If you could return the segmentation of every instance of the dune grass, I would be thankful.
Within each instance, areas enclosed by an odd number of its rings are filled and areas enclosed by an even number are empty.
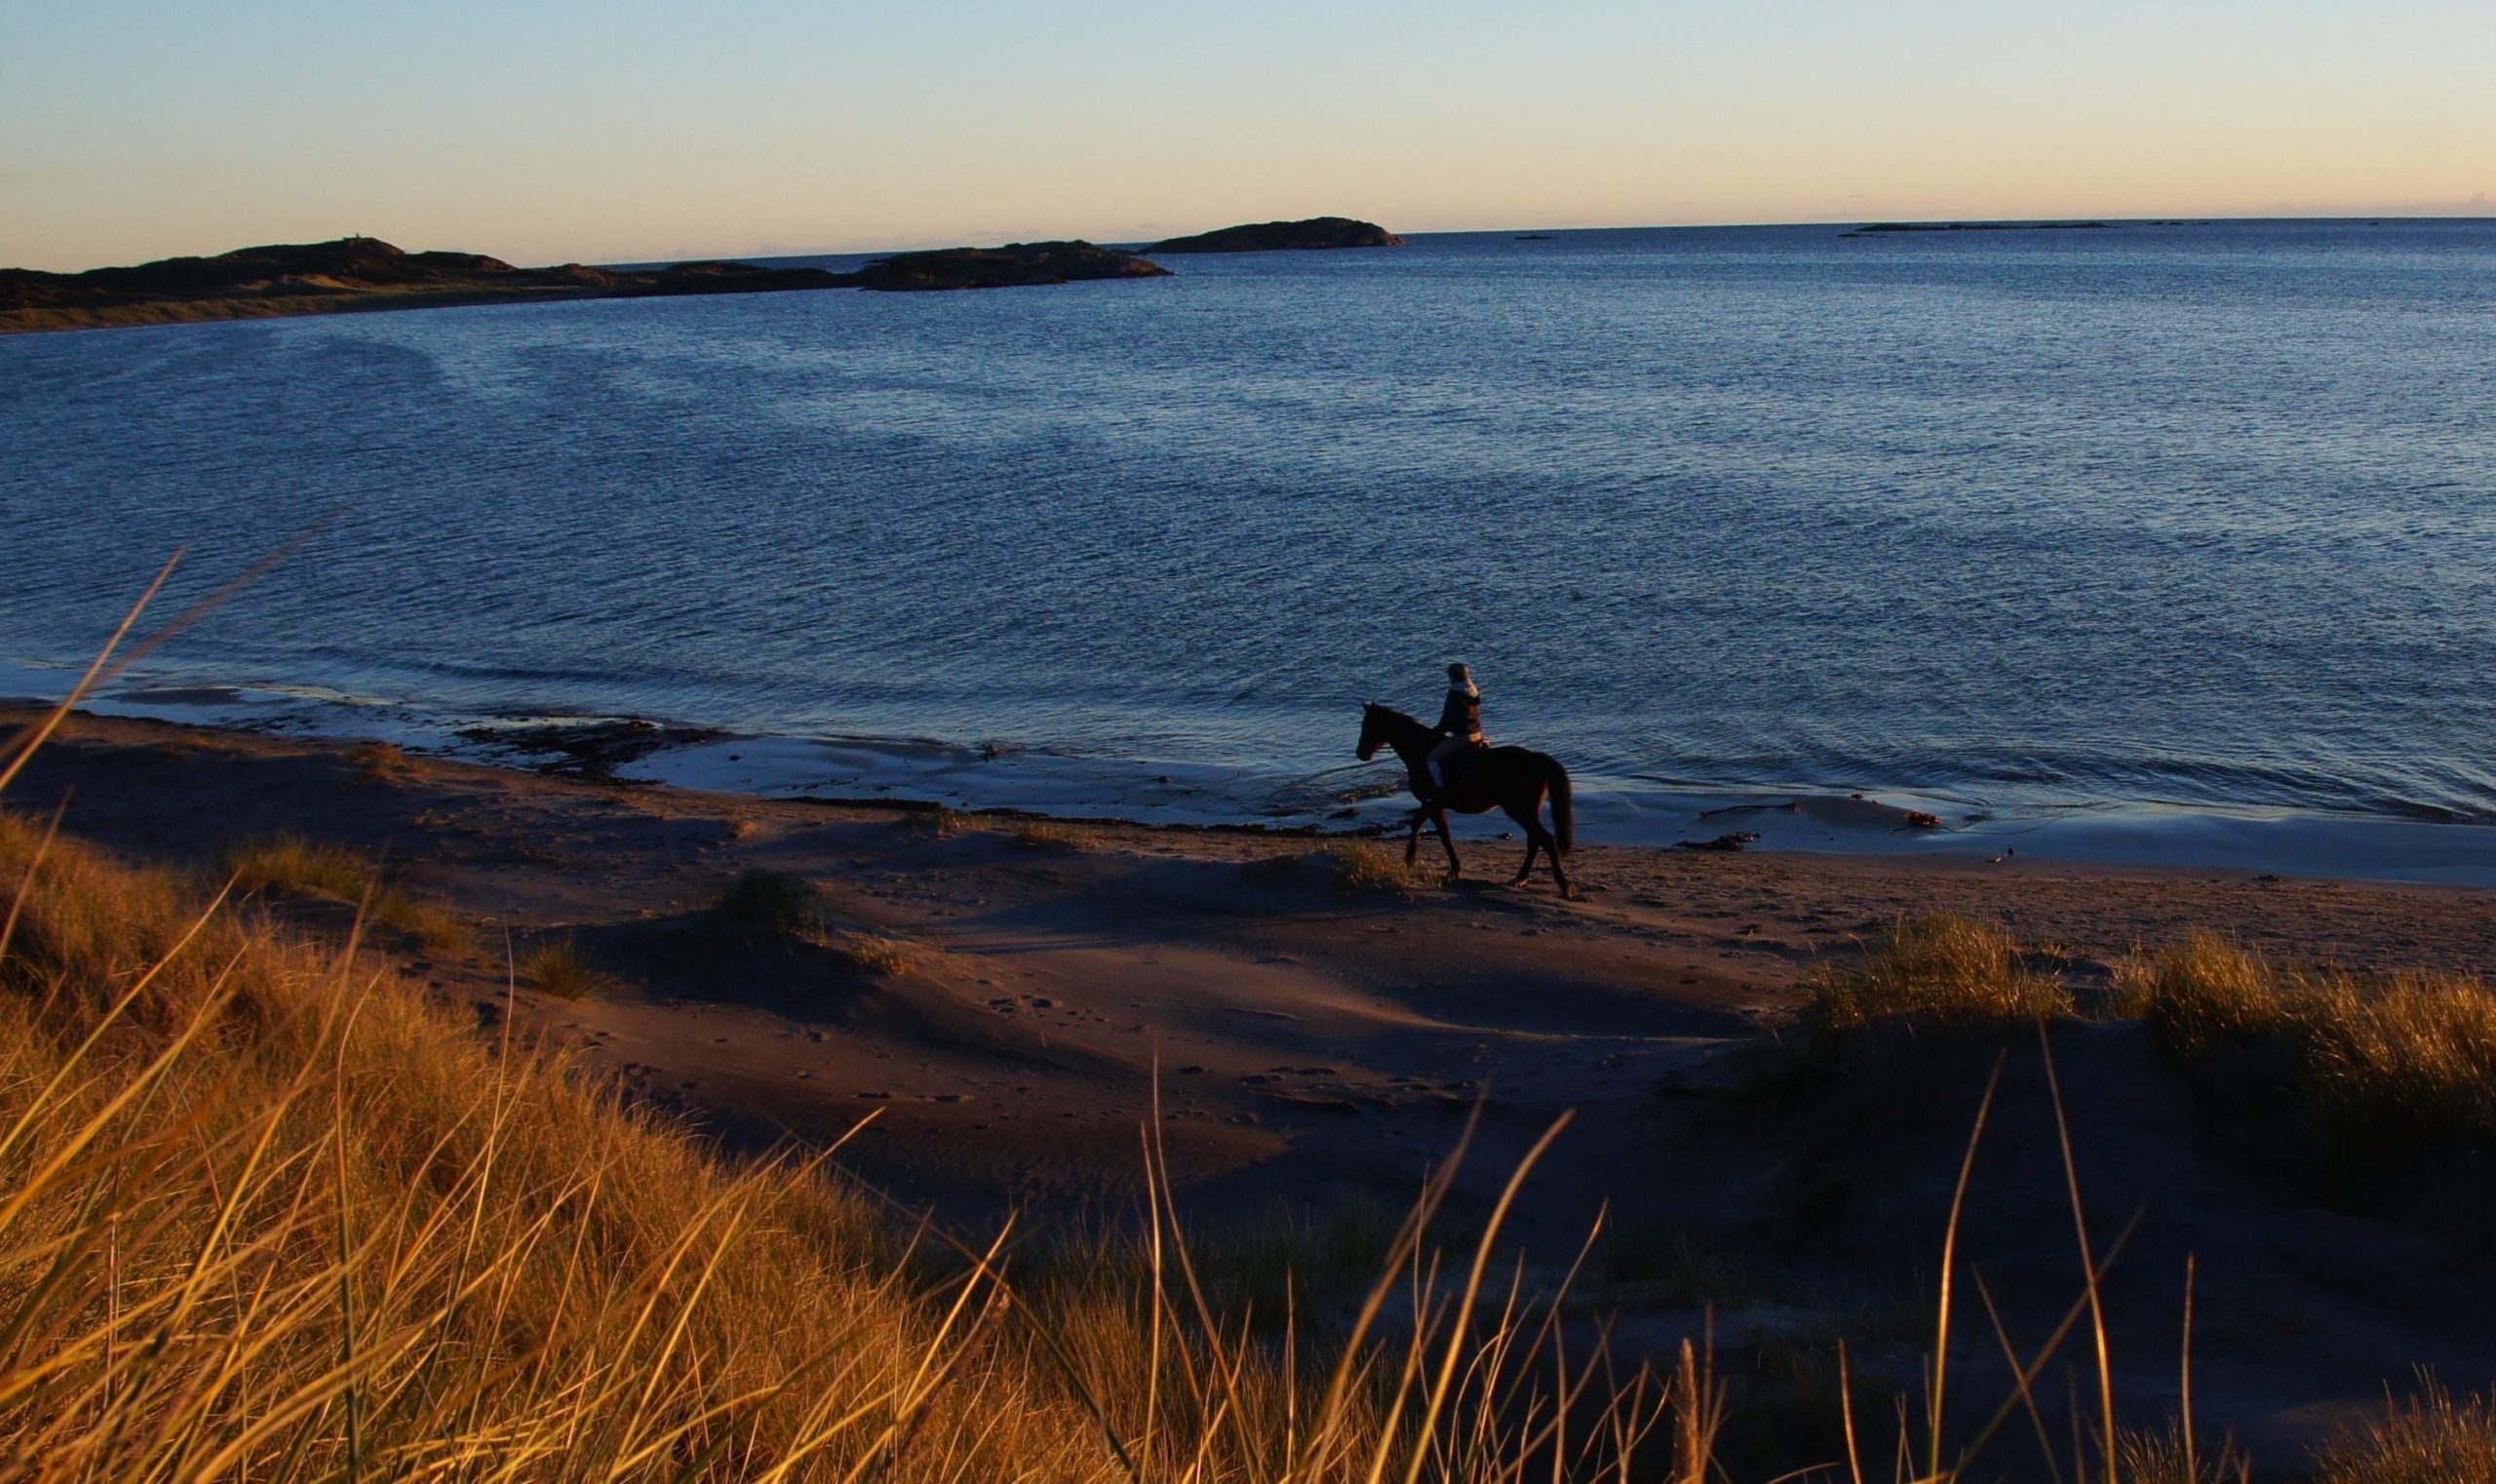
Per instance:
[[[1412,874],[1396,851],[1369,840],[1347,840],[1333,845],[1328,851],[1336,886],[1350,894],[1366,894],[1401,890],[1411,884]]]
[[[1818,1035],[1843,1036],[1881,1021],[1905,1021],[1937,1028],[1970,1030],[2020,1028],[2074,1013],[2073,996],[2054,977],[2025,966],[2016,942],[1999,928],[1956,918],[1929,917],[1902,919],[1856,963],[1826,966],[1812,980],[1803,1021]]]
[[[2324,1132],[2368,1148],[2461,1140],[2496,1146],[2496,993],[2476,979],[2441,974],[2398,974],[2368,979],[2334,971],[2291,971],[2207,934],[2194,934],[2133,970],[2124,997],[2164,1045],[2189,1063],[2205,1063],[2230,1054],[2268,1054],[2283,1064],[2288,1081]]]
[[[370,858],[346,847],[313,842],[298,834],[282,833],[242,841],[219,854],[216,871],[239,892],[329,898],[358,906],[367,920],[412,933],[429,951],[456,957],[476,951],[476,933],[466,922],[439,905],[413,896],[390,881]]]
[[[2251,1475],[2251,1461],[2228,1437],[2196,1438],[2189,1435],[2179,1422],[2171,1421],[2156,1428],[2126,1428],[2119,1430],[2114,1477],[2126,1484],[2246,1484]]]
[[[123,866],[0,814],[0,888],[14,892],[0,965],[0,1449],[24,1477],[1004,1480],[1504,1480],[1524,1459],[1558,1460],[1568,1477],[1610,1477],[1656,1433],[1664,1392],[1550,1348],[1536,1299],[1494,1281],[1495,1216],[1470,1255],[1424,1244],[1427,1208],[1393,1232],[1380,1286],[1348,1321],[1296,1333],[1279,1315],[1231,1312],[1207,1294],[1166,1200],[1112,1282],[1097,1268],[1060,1267],[1048,1282],[1018,1289],[1011,1228],[969,1247],[897,1235],[880,1208],[809,1162],[731,1159],[641,1110],[561,1053],[485,1041],[389,971],[206,901],[184,878]],[[349,883],[334,857],[294,849],[254,854],[268,881]]]
[[[516,979],[543,993],[569,1000],[615,989],[617,981],[589,962],[574,940],[567,936],[538,942],[519,956],[514,965]]]
[[[891,938],[870,934],[848,933],[838,937],[831,946],[853,967],[884,977],[897,977],[910,971],[914,964],[913,957],[907,946]]]
[[[1080,851],[1092,848],[1096,841],[1095,831],[1083,826],[1052,820],[1027,820],[1017,826],[1013,836],[1017,843],[1030,848],[1050,848]]]
[[[2468,1484],[2496,1479],[2496,1391],[2457,1394],[2431,1373],[2421,1373],[2417,1390],[2407,1398],[2389,1398],[2381,1418],[2338,1435],[2316,1458],[2316,1484]]]
[[[2205,933],[2196,932],[2119,966],[2113,991],[2090,1008],[2102,1018],[2136,1022],[2196,1079],[2228,1129],[2282,1152],[2269,1156],[2338,1200],[2363,1202],[2457,1152],[2482,1157],[2496,1148],[2496,993],[2480,980],[2452,974],[2404,973],[2374,976],[2283,967]],[[1999,1030],[2074,1016],[2074,996],[2051,975],[2034,968],[2008,933],[1960,918],[1907,919],[1856,962],[1829,966],[1816,975],[1800,1020],[1812,1034],[1808,1056],[1821,1059],[1871,1027]],[[2484,1220],[2484,1205],[2443,1200],[2438,1220],[2464,1227]],[[1928,1073],[1909,1066],[1905,1090]],[[1762,1079],[1763,1092],[1785,1086],[1773,1075]]]
[[[0,974],[17,993],[0,996],[0,1152],[9,1176],[0,1210],[0,1450],[53,1477],[474,1475],[497,1463],[528,1477],[746,1477],[816,1455],[889,1451],[932,1399],[918,1366],[956,1347],[866,1204],[789,1165],[726,1166],[575,1074],[560,1057],[497,1054],[388,976],[203,907],[169,877],[128,870],[0,822],[0,870],[28,885]],[[852,1381],[832,1408],[796,1382],[830,1375]],[[981,1312],[991,1286],[973,1276],[941,1285]],[[962,1429],[957,1464],[982,1454],[975,1429]]]
[[[397,745],[381,741],[368,741],[351,746],[346,753],[346,762],[359,777],[374,783],[402,781],[413,775],[414,765],[405,751]]]

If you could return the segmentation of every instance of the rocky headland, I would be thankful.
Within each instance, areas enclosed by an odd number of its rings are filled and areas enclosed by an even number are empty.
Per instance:
[[[1297,220],[1236,225],[1196,235],[1168,239],[1145,250],[1150,253],[1198,254],[1322,250],[1403,246],[1404,240],[1375,223],[1338,216],[1322,216]]]
[[[576,264],[526,269],[485,254],[449,252],[410,253],[375,238],[352,237],[323,243],[254,247],[208,257],[183,257],[65,274],[20,269],[0,269],[0,332],[72,329],[492,302],[778,291],[839,287],[844,276],[810,268],[770,268],[732,262],[689,262],[653,270],[614,270]]]
[[[323,243],[254,247],[208,257],[183,257],[72,273],[0,268],[0,333],[487,303],[845,289],[899,291],[1030,286],[1092,279],[1161,276],[1167,271],[1146,259],[1080,242],[1017,244],[995,249],[963,248],[899,254],[847,274],[810,267],[773,267],[734,261],[692,261],[652,268],[601,268],[576,263],[526,269],[485,254],[450,252],[410,253],[375,238],[352,237]]]

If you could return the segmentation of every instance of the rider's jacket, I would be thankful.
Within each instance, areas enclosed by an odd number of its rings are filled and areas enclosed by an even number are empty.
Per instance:
[[[1482,739],[1480,695],[1477,687],[1468,686],[1449,689],[1436,729],[1446,736],[1478,741]]]

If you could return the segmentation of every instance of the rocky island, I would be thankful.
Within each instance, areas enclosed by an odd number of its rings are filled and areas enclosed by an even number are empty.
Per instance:
[[[1168,239],[1145,250],[1150,253],[1197,254],[1321,250],[1404,246],[1404,240],[1377,224],[1339,216],[1321,216],[1298,220],[1237,225],[1191,236]]]
[[[871,262],[855,273],[838,277],[844,282],[859,288],[888,292],[912,292],[1058,285],[1075,281],[1168,276],[1168,270],[1145,257],[1077,240],[1009,245],[996,249],[957,248],[903,254]]]
[[[316,244],[261,246],[207,257],[183,257],[72,273],[0,268],[0,333],[472,304],[856,288],[891,291],[1026,286],[1092,279],[1163,275],[1167,271],[1144,258],[1079,242],[1028,244],[898,254],[846,274],[809,267],[772,267],[733,261],[692,261],[646,269],[602,268],[576,264],[526,269],[488,255],[450,252],[409,253],[376,238],[353,237]]]

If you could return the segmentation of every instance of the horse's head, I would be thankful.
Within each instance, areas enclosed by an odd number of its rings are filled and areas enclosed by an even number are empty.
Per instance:
[[[1363,722],[1355,756],[1363,762],[1371,761],[1386,740],[1384,719],[1385,708],[1375,702],[1366,702],[1363,709]]]

